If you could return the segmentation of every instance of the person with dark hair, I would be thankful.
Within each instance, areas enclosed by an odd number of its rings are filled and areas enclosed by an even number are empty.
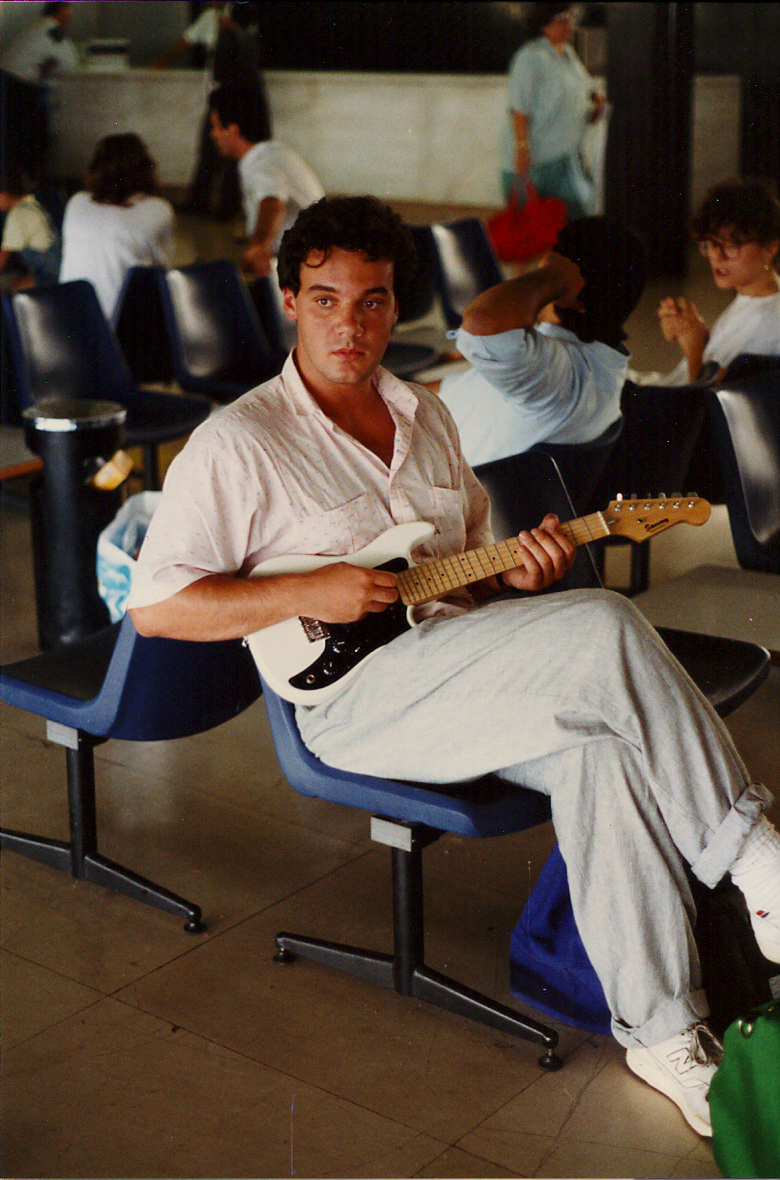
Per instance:
[[[737,295],[709,330],[693,303],[684,297],[667,297],[661,301],[658,311],[663,338],[679,345],[684,355],[675,369],[665,375],[657,373],[631,374],[632,378],[645,384],[682,385],[696,380],[705,362],[714,361],[723,369],[741,352],[780,356],[780,277],[777,270],[777,258],[780,247],[780,204],[763,181],[736,178],[712,186],[692,220],[691,232],[709,263],[713,279],[719,290],[735,290]]]
[[[259,68],[257,28],[247,29],[236,21],[236,8],[225,0],[211,0],[168,52],[149,64],[151,69],[158,69],[170,65],[184,52],[195,47],[205,54],[206,84],[208,93],[216,86],[227,85],[240,89],[258,110],[257,141],[271,139],[271,121],[263,78]],[[210,110],[207,105],[200,136],[198,161],[182,211],[229,220],[241,210],[241,196],[235,160],[218,152],[211,138]]]
[[[264,117],[261,103],[239,88],[224,86],[213,91],[209,98],[212,138],[220,154],[237,160],[244,207],[246,231],[249,241],[242,260],[245,268],[255,275],[268,275],[284,231],[292,225],[300,211],[324,195],[322,186],[313,171],[293,149],[280,141],[266,138],[263,131]]]
[[[554,514],[517,538],[516,566],[418,607],[417,624],[378,648],[325,700],[296,709],[302,739],[315,756],[337,769],[430,783],[475,779],[491,771],[549,796],[579,932],[611,1006],[614,1032],[634,1072],[673,1100],[699,1134],[710,1134],[707,1093],[721,1050],[703,1022],[708,1012],[693,933],[694,908],[684,866],[712,886],[729,870],[745,893],[762,950],[780,962],[780,836],[762,814],[772,796],[750,779],[722,723],[639,611],[623,596],[599,590],[501,597],[504,587],[533,592],[548,588],[569,569],[576,553]],[[410,257],[397,215],[371,198],[347,198],[306,209],[286,234],[281,251],[285,312],[298,326],[298,344],[279,375],[220,410],[198,428],[172,465],[138,560],[128,606],[140,634],[201,641],[243,637],[297,616],[316,630],[378,614],[399,599],[396,574],[359,564],[358,552],[394,525],[424,521],[433,525],[411,555],[418,561],[455,556],[491,540],[488,498],[461,453],[456,427],[441,400],[419,385],[403,382],[379,366],[398,313],[393,262]],[[293,571],[246,576],[267,559],[293,555],[329,555],[325,564],[311,557]]]
[[[3,69],[17,77],[29,82],[44,83],[59,73],[73,71],[78,66],[78,57],[74,44],[65,34],[72,17],[72,3],[56,1],[44,4],[42,16],[21,33],[4,51],[0,60]]]
[[[530,179],[540,196],[561,198],[565,202],[570,220],[594,212],[595,190],[593,180],[583,160],[583,143],[587,125],[602,116],[605,103],[571,44],[578,13],[577,7],[569,3],[539,3],[531,5],[526,21],[528,38],[512,58],[509,68],[506,115],[502,126],[500,143],[501,179],[505,200],[525,181]]]
[[[22,265],[22,273],[3,273],[2,284],[16,290],[29,286],[57,283],[61,254],[59,236],[47,212],[39,203],[31,191],[29,181],[20,166],[12,162],[0,161],[0,213],[5,213],[0,250],[0,271],[4,271],[16,254]]]
[[[155,162],[143,141],[134,132],[109,135],[98,143],[86,173],[84,190],[73,195],[67,203],[63,220],[61,282],[85,278],[93,284],[105,315],[109,320],[113,316],[127,270],[136,265],[168,265],[173,245],[174,210],[159,194]]]
[[[595,440],[620,418],[620,399],[628,364],[623,323],[639,301],[646,279],[645,249],[634,233],[603,216],[569,222],[543,266],[482,292],[465,311],[455,345],[473,368],[442,380],[439,392],[456,421],[466,457],[472,466],[519,453],[542,441],[571,445]]]

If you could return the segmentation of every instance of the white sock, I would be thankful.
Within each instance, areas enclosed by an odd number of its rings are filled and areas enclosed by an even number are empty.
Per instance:
[[[763,814],[750,831],[738,856],[732,864],[730,872],[733,881],[742,891],[750,910],[768,917],[774,923],[780,926],[780,834]]]

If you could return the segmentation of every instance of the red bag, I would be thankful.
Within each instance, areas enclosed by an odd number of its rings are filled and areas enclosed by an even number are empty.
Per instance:
[[[487,232],[497,257],[503,262],[522,262],[546,253],[554,247],[559,233],[567,221],[566,203],[557,198],[540,198],[532,184],[528,181],[525,187],[526,199],[524,204],[520,204],[517,188],[513,189],[507,208],[489,217],[486,222]]]

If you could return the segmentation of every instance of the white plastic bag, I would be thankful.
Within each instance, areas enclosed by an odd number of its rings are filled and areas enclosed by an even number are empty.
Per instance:
[[[129,497],[112,521],[99,535],[97,547],[97,574],[99,594],[107,605],[112,623],[119,621],[125,612],[137,556],[154,512],[160,500],[162,492],[142,492]]]

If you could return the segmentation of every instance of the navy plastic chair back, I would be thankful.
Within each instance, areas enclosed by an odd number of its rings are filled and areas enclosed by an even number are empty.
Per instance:
[[[135,399],[135,387],[115,337],[102,312],[93,286],[86,279],[19,292],[3,301],[16,378],[17,397],[21,409],[51,397],[113,401],[125,404]]]
[[[268,379],[272,370],[270,346],[235,263],[225,260],[195,263],[166,271],[156,271],[172,354],[175,376],[182,388],[227,402]]]
[[[488,495],[491,503],[491,526],[497,540],[502,540],[524,529],[537,527],[548,511],[556,513],[562,522],[578,516],[555,458],[544,451],[535,449],[475,467],[474,471]],[[551,588],[551,592],[567,589],[600,587],[601,583],[589,547],[580,545],[573,566],[563,578]]]
[[[581,444],[567,444],[539,443],[534,449],[549,455],[556,463],[577,514],[582,515],[587,513],[593,497],[623,429],[623,421],[620,417],[597,438]],[[611,496],[599,507],[605,508]]]
[[[709,395],[710,418],[721,462],[731,529],[739,563],[744,568],[780,573],[780,369],[759,372],[751,377],[733,382]]]
[[[113,318],[114,329],[122,352],[134,380],[138,384],[157,382],[169,384],[174,376],[171,352],[156,272],[159,268],[148,266],[134,266],[126,273]]]
[[[436,250],[436,267],[437,285],[443,311],[448,328],[457,329],[460,325],[464,311],[477,295],[503,281],[503,275],[483,224],[478,218],[467,218],[450,223],[431,226]]]
[[[399,314],[398,323],[403,324],[422,319],[431,313],[435,307],[437,294],[436,271],[436,253],[432,229],[428,224],[420,226],[409,226],[417,253],[417,268],[414,277],[406,291],[399,293]]]
[[[280,372],[287,357],[297,343],[297,328],[295,322],[288,319],[283,310],[283,294],[279,286],[275,262],[270,275],[260,277],[249,284],[249,291],[271,351],[271,365],[274,373]]]

